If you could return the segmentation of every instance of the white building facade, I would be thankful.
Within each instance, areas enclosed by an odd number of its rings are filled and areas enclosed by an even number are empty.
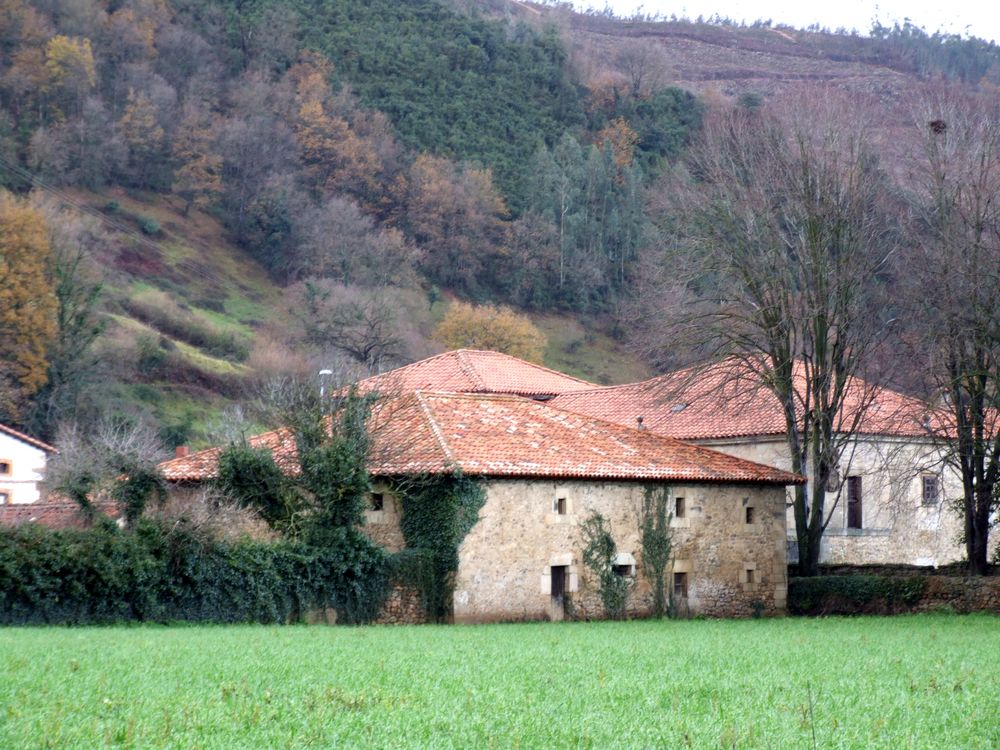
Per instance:
[[[0,424],[0,505],[27,504],[37,502],[44,498],[44,486],[45,468],[49,455],[55,452],[54,447],[11,428]]]

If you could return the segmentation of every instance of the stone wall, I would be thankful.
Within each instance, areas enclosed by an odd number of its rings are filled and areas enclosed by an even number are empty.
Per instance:
[[[487,499],[479,520],[461,546],[455,598],[455,620],[459,622],[536,619],[559,619],[568,614],[577,617],[603,617],[599,596],[582,563],[579,523],[595,510],[608,518],[623,563],[635,560],[635,583],[629,608],[634,616],[649,613],[652,591],[642,572],[639,524],[643,485],[621,482],[494,480],[486,482]],[[712,616],[735,617],[784,612],[787,592],[784,488],[752,485],[672,485],[672,496],[685,498],[685,518],[674,519],[675,572],[687,574],[688,597],[680,602],[681,611]],[[563,569],[571,604],[569,613],[552,598],[552,586],[557,567]],[[747,507],[752,507],[752,523],[747,523]],[[565,513],[558,512],[560,499]]]
[[[0,526],[13,527],[28,523],[37,523],[55,530],[64,529],[82,529],[90,526],[91,522],[76,502],[63,500],[44,501],[14,505],[0,505]],[[98,501],[93,504],[96,511],[118,521],[122,514],[117,504],[110,501]]]
[[[422,624],[427,621],[419,592],[412,589],[396,585],[391,591],[378,617],[375,621],[376,624]]]
[[[378,510],[369,509],[365,511],[365,524],[361,530],[377,544],[392,552],[398,552],[404,548],[405,542],[400,527],[400,523],[402,511],[399,500],[390,492],[387,484],[376,480],[373,484],[373,494],[378,493],[382,498],[382,508]]]

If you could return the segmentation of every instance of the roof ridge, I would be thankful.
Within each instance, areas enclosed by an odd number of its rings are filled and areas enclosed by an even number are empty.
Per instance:
[[[452,391],[437,389],[419,389],[412,392],[416,394],[431,396],[445,396],[453,398],[460,398],[484,400],[500,399],[539,403],[545,403],[529,396],[525,396],[515,393],[479,392],[457,391]]]
[[[426,419],[436,440],[444,455],[446,460],[446,464],[455,464],[455,460],[453,454],[444,437],[439,425],[437,423],[429,406],[425,402],[423,398],[423,392],[417,391],[414,394],[418,404]]]
[[[0,431],[29,444],[44,451],[54,453],[58,453],[58,449],[54,446],[50,444],[26,434],[4,424],[0,423]]]
[[[471,351],[484,352],[492,354],[496,354],[513,359],[517,360],[522,363],[539,370],[581,383],[592,386],[597,385],[589,381],[585,380],[537,363],[508,354],[491,350],[462,350],[467,352]]]
[[[656,376],[646,380],[620,384],[616,385],[599,386],[589,389],[583,389],[571,391],[567,391],[556,395],[555,398],[562,398],[568,396],[592,395],[615,390],[621,390],[638,387],[646,383],[660,378],[665,376]]]
[[[469,350],[462,349],[453,351],[456,359],[462,372],[468,376],[475,386],[486,391],[487,386],[476,371],[473,365],[467,360],[466,356]]]

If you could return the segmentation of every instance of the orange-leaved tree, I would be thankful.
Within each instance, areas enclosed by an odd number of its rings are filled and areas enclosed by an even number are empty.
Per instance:
[[[434,338],[451,349],[468,348],[498,351],[530,361],[541,363],[547,342],[545,335],[534,325],[528,316],[519,314],[505,306],[496,307],[488,305],[477,306],[457,301],[451,304],[446,314],[434,331]]]
[[[49,276],[50,250],[44,217],[41,212],[6,193],[0,193],[0,420],[18,423],[29,398],[46,384],[48,367],[47,352],[56,332],[56,302],[52,282]]]

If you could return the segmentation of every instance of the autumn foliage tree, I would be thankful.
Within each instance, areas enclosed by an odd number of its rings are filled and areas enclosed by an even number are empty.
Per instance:
[[[214,149],[213,121],[209,115],[197,108],[187,113],[177,129],[172,144],[171,154],[176,164],[172,191],[185,200],[183,212],[186,216],[191,208],[206,209],[217,199],[222,191],[222,158]]]
[[[126,107],[118,124],[128,148],[128,170],[131,181],[140,187],[151,187],[155,185],[158,166],[164,155],[165,134],[157,119],[157,112],[149,97],[142,92],[129,91]]]
[[[503,220],[507,214],[505,202],[495,190],[490,171],[458,166],[444,158],[424,154],[417,157],[410,171],[407,224],[411,235],[424,251],[423,269],[434,282],[472,294],[490,286],[490,281],[485,278],[490,270],[496,270],[496,264],[506,239],[506,227]]]
[[[96,85],[96,71],[91,42],[88,38],[73,38],[62,35],[58,35],[49,40],[45,50],[45,68],[47,75],[42,89],[50,97],[53,113],[57,118],[61,118],[73,111],[78,110],[86,95]]]
[[[48,276],[50,249],[43,214],[5,193],[0,195],[0,420],[19,422],[28,399],[46,384],[48,371],[47,350],[56,333],[56,301],[51,280]]]
[[[547,341],[546,337],[532,322],[529,317],[517,313],[505,306],[498,307],[487,305],[477,306],[457,301],[452,303],[445,316],[433,332],[436,339],[450,349],[469,348],[497,351],[537,363],[542,362]]]

